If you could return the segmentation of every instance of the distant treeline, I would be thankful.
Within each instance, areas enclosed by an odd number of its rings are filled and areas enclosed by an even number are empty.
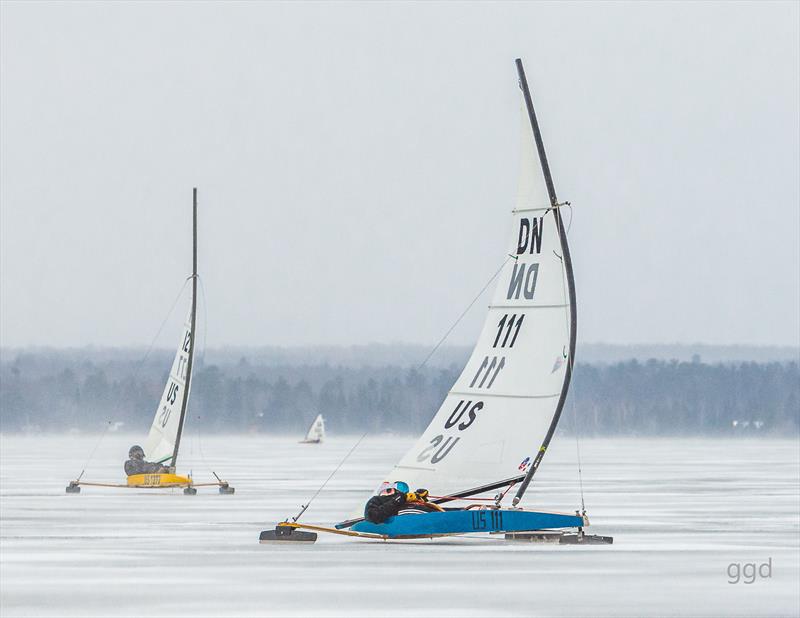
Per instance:
[[[572,432],[577,418],[582,435],[688,435],[695,434],[742,435],[755,434],[796,435],[800,429],[800,373],[797,362],[706,364],[696,358],[691,362],[656,360],[577,365],[560,430]],[[425,428],[460,372],[461,366],[413,368],[406,366],[352,366],[323,364],[265,365],[241,357],[238,361],[214,365],[196,362],[189,416],[193,425],[212,432],[303,432],[318,411],[325,415],[330,433],[385,432],[418,433]],[[135,354],[104,355],[54,354],[45,351],[5,354],[0,365],[0,432],[30,431],[100,430],[106,422],[123,423],[126,431],[145,432],[150,424],[172,360],[167,352],[152,353],[146,362],[134,360]]]

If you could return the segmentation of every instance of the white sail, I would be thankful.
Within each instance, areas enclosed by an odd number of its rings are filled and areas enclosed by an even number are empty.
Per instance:
[[[444,496],[480,488],[496,488],[509,479],[521,480],[543,446],[563,403],[570,371],[571,309],[567,272],[562,257],[564,252],[557,215],[551,204],[527,114],[523,109],[521,173],[516,208],[513,212],[512,231],[504,254],[510,255],[501,272],[482,332],[467,364],[425,432],[389,474],[386,481],[404,480],[414,487],[428,488],[432,495]]]
[[[324,419],[322,414],[318,414],[310,426],[303,442],[312,442],[317,443],[323,440],[325,433]]]
[[[193,339],[191,330],[192,320],[192,310],[191,308],[184,324],[181,337],[168,379],[161,398],[144,448],[146,460],[154,462],[168,463],[176,455],[175,447],[180,435],[183,412],[188,402],[188,391],[191,385],[191,380],[189,375],[190,359],[193,353]]]

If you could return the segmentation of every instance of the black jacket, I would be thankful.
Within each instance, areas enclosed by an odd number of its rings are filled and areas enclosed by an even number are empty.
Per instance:
[[[364,514],[365,519],[373,523],[382,523],[391,516],[397,515],[400,510],[406,502],[406,496],[403,492],[385,496],[374,496],[366,503]]]
[[[147,474],[167,472],[169,469],[158,463],[153,463],[138,459],[130,459],[125,462],[124,467],[125,472],[128,476],[136,474]]]

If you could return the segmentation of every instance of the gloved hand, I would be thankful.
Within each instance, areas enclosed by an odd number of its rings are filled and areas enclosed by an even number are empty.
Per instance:
[[[429,493],[427,489],[426,489],[419,488],[415,490],[415,492],[417,500],[423,501],[427,501]]]
[[[406,502],[416,502],[419,500],[418,495],[414,492],[410,492],[406,494],[405,493],[406,498]]]

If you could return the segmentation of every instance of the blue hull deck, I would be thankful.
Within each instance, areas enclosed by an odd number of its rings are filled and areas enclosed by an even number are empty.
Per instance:
[[[580,527],[588,524],[582,516],[554,513],[499,509],[497,510],[466,510],[399,515],[391,517],[381,524],[361,521],[351,526],[352,531],[382,535],[390,538],[404,538],[487,532],[508,532]]]

